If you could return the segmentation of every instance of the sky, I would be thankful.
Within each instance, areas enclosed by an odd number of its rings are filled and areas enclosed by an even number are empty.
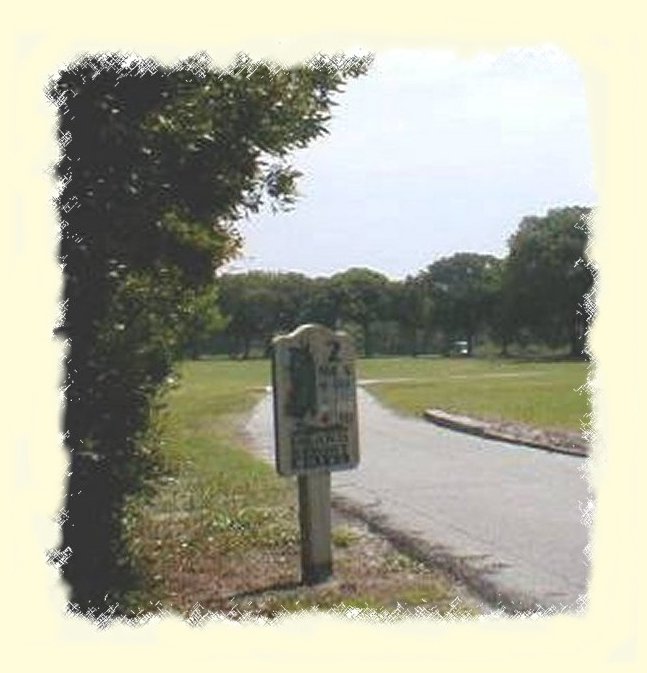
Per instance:
[[[508,239],[525,215],[544,215],[549,208],[573,205],[592,206],[596,203],[586,91],[577,63],[557,48],[546,46],[464,57],[448,50],[391,50],[378,53],[368,75],[350,81],[337,101],[327,135],[292,155],[292,164],[304,174],[299,183],[299,198],[292,212],[273,214],[268,209],[240,223],[245,242],[241,257],[226,267],[228,273],[256,269],[300,272],[310,276],[327,276],[351,267],[369,267],[397,280],[414,274],[440,258],[462,251],[505,256]]]

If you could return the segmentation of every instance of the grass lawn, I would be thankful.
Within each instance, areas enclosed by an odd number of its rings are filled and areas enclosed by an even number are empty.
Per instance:
[[[208,611],[239,611],[267,615],[308,607],[358,606],[377,609],[422,605],[439,612],[456,611],[450,604],[457,594],[447,579],[438,572],[410,559],[373,533],[362,523],[339,514],[333,517],[333,550],[335,582],[310,589],[299,585],[300,567],[296,480],[278,477],[273,467],[258,460],[246,450],[240,427],[241,421],[270,382],[269,361],[210,361],[185,362],[181,367],[178,385],[169,396],[167,413],[163,425],[161,451],[169,473],[155,482],[152,494],[133,500],[127,513],[130,551],[142,578],[140,589],[129,597],[128,606],[136,614],[157,605],[187,615],[197,603]]]
[[[420,415],[426,408],[437,408],[452,413],[459,413],[488,420],[521,422],[539,428],[579,431],[590,410],[590,402],[585,389],[580,390],[586,383],[588,363],[567,361],[539,362],[500,359],[410,358],[363,359],[358,362],[358,377],[365,379],[379,379],[400,378],[411,380],[369,384],[368,389],[386,404],[405,413]]]

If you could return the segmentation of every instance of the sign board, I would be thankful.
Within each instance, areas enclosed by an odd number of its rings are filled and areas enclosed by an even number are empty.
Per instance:
[[[285,476],[351,469],[359,464],[356,383],[354,360],[354,351],[350,337],[342,332],[335,332],[321,325],[303,325],[288,335],[276,337],[273,342],[274,349],[273,358],[274,414],[276,446],[276,465],[278,473]]]

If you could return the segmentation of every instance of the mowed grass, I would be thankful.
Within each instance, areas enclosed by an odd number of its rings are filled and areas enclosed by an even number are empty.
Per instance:
[[[152,498],[136,500],[131,507],[130,547],[142,579],[141,593],[132,597],[131,604],[156,603],[185,612],[198,601],[205,607],[222,607],[223,597],[250,589],[250,578],[240,571],[244,565],[241,560],[251,554],[259,568],[263,554],[277,548],[294,550],[298,540],[293,484],[276,476],[271,466],[257,459],[245,449],[239,426],[242,417],[262,395],[269,382],[269,367],[266,361],[235,362],[197,361],[182,363],[176,388],[169,394],[162,430],[161,457],[169,474],[155,484]],[[260,588],[259,584],[286,581],[286,572],[262,575],[251,581],[251,589]]]
[[[382,609],[404,604],[419,605],[445,613],[455,610],[451,603],[456,595],[451,584],[441,572],[414,562],[393,563],[404,557],[385,541],[376,537],[361,523],[336,514],[333,518],[333,535],[335,583],[316,587],[301,587],[296,480],[279,477],[272,466],[254,457],[247,449],[241,427],[246,415],[262,396],[271,376],[269,361],[206,361],[182,363],[178,383],[168,398],[168,406],[161,434],[161,453],[168,472],[153,484],[153,494],[133,500],[128,511],[130,551],[141,578],[139,590],[130,595],[126,608],[136,614],[157,608],[170,609],[188,617],[198,603],[203,610],[223,612],[235,617],[242,612],[270,616],[315,605],[325,609],[341,605]]]
[[[503,359],[411,358],[365,359],[358,361],[358,376],[363,379],[410,379],[402,381],[385,381],[368,385],[368,389],[387,405],[402,412],[419,415],[428,407],[488,420],[517,422],[540,428],[579,431],[590,413],[590,401],[585,387],[587,378],[588,363],[570,361],[536,362]]]

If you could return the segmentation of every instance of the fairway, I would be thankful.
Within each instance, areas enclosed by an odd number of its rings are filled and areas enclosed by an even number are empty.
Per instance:
[[[452,413],[458,413],[488,420],[519,422],[538,427],[578,431],[590,412],[590,401],[586,388],[588,364],[584,362],[561,361],[537,362],[509,359],[429,358],[398,357],[362,359],[357,361],[357,378],[367,381],[366,388],[393,409],[418,416],[427,408],[437,408]],[[185,420],[193,415],[204,418],[207,406],[217,413],[237,413],[249,408],[271,382],[270,360],[222,361],[185,362],[181,370],[189,387],[175,397],[174,403],[181,408]]]
[[[590,401],[585,389],[588,364],[583,362],[533,362],[499,359],[403,358],[365,359],[358,362],[359,379],[377,380],[366,385],[367,389],[390,407],[406,413],[420,415],[428,407],[488,420],[518,422],[541,428],[579,431],[590,412]],[[401,379],[390,383],[387,379]]]

